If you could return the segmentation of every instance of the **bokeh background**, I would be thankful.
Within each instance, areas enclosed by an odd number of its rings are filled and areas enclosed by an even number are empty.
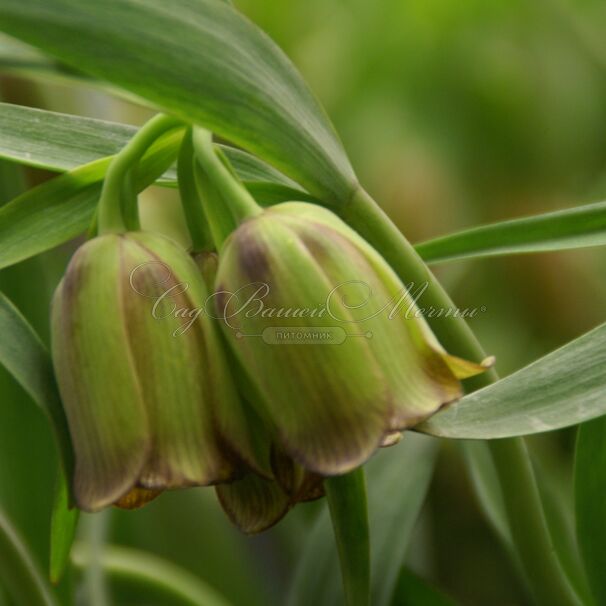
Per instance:
[[[363,183],[413,243],[474,225],[604,200],[606,190],[606,3],[596,0],[239,0],[236,5],[268,32],[296,63],[330,114]],[[606,256],[600,248],[581,251],[451,263],[435,269],[460,307],[487,307],[471,324],[487,350],[497,356],[499,372],[507,374],[603,322],[606,309]],[[279,604],[305,535],[303,522],[322,505],[302,506],[274,529],[251,540],[231,528],[216,504],[212,490],[200,489],[167,494],[138,513],[110,512],[104,522],[112,542],[136,546],[167,557],[199,575],[240,606]],[[470,606],[528,604],[528,596],[507,553],[480,512],[457,447],[445,443],[431,491],[409,552],[408,566],[462,604]],[[17,524],[43,565],[47,557],[49,514],[56,472],[56,456],[46,421],[16,384],[0,368],[0,504]],[[88,87],[14,77],[1,77],[2,97],[6,101],[139,125],[150,112]],[[75,243],[0,272],[0,286],[48,340],[48,303]],[[554,491],[569,499],[573,430],[531,439],[533,453]],[[145,225],[185,239],[183,222],[174,192],[151,188],[143,197]],[[52,176],[45,172],[19,169],[4,162],[0,174],[0,203],[10,200],[19,191]],[[144,597],[121,593],[125,604],[150,604]],[[93,532],[86,516],[80,532]]]

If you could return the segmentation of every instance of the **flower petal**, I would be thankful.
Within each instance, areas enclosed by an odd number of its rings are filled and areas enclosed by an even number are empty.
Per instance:
[[[209,322],[203,319],[201,312],[206,296],[206,289],[195,264],[183,250],[166,238],[149,234],[129,234],[122,240],[125,250],[123,272],[125,280],[131,287],[124,297],[125,312],[129,320],[128,333],[143,394],[152,429],[152,447],[147,464],[138,482],[146,488],[171,488],[194,485],[206,485],[230,479],[235,472],[235,463],[229,452],[223,449],[216,435],[213,409],[216,392],[215,378],[210,371],[213,352],[208,338]]]
[[[121,314],[123,285],[120,280],[121,255],[118,235],[93,239],[78,250],[69,265],[66,276],[56,291],[52,307],[52,348],[54,365],[75,451],[74,497],[77,505],[85,511],[96,511],[113,503],[133,487],[148,455],[151,446],[148,420],[136,374],[125,323]]]
[[[252,534],[262,532],[275,524],[287,513],[291,506],[289,498],[277,482],[263,478],[252,473],[232,483],[219,485],[215,487],[216,492],[222,507],[232,522],[245,533]]]

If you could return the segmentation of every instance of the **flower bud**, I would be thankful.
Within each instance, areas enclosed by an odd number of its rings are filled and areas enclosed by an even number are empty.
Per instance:
[[[240,405],[226,368],[216,329],[203,311],[208,292],[191,257],[169,239],[148,233],[105,234],[86,243],[75,254],[54,296],[52,315],[52,347],[55,369],[75,451],[74,498],[79,508],[93,512],[113,503],[128,508],[144,504],[164,489],[217,483],[234,478],[237,463],[232,448],[227,447],[214,412],[221,406],[227,418]]]
[[[222,328],[257,397],[251,399],[260,418],[273,429],[277,446],[305,469],[320,475],[342,474],[362,464],[381,445],[394,442],[398,432],[419,423],[461,395],[460,378],[484,371],[485,367],[446,355],[417,309],[413,298],[383,258],[364,240],[329,210],[310,204],[294,202],[277,205],[243,222],[224,244],[217,271],[215,301]]]

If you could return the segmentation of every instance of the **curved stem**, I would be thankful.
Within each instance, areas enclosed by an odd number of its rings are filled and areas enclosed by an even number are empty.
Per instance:
[[[177,168],[179,190],[181,201],[192,243],[193,252],[213,251],[213,243],[209,227],[195,181],[194,166],[195,160],[191,129],[189,129],[184,138],[179,153]]]
[[[577,606],[580,602],[567,579],[554,551],[553,542],[548,529],[534,474],[524,441],[520,438],[488,442],[502,487],[510,526],[515,546],[520,558],[525,564],[529,582],[539,603],[551,606]],[[342,217],[380,252],[396,272],[407,287],[412,283],[418,288],[427,285],[421,297],[421,305],[433,306],[438,309],[455,309],[451,299],[411,245],[387,216],[364,190],[359,189],[340,213]],[[442,345],[451,353],[478,362],[484,359],[486,355],[477,339],[463,318],[458,315],[451,314],[427,319]],[[465,381],[465,389],[469,392],[498,380],[498,376],[494,369]]]
[[[553,541],[550,535],[532,465],[525,442],[521,439],[502,439],[489,442],[500,484],[502,488],[509,526],[516,550],[520,558],[534,596],[539,604],[558,606],[580,605],[582,601],[578,598],[566,576],[558,558]]]
[[[198,161],[213,184],[227,203],[235,219],[239,223],[250,217],[260,214],[262,210],[248,191],[236,176],[224,157],[219,157],[212,140],[212,134],[200,128],[194,128],[193,144]]]
[[[125,226],[128,231],[136,231],[140,230],[140,222],[138,202],[138,192],[136,188],[136,172],[137,166],[135,165],[125,174],[122,186],[122,193],[121,197],[123,214]]]
[[[130,169],[138,162],[155,140],[167,131],[182,126],[182,122],[175,118],[160,114],[148,121],[133,137],[127,144],[113,159],[107,170],[99,204],[98,221],[99,233],[123,233],[126,229],[121,202],[122,198],[124,181]]]
[[[336,539],[347,606],[370,606],[370,543],[365,478],[363,469],[359,468],[345,475],[326,478],[324,484],[329,505],[332,523]]]
[[[219,191],[200,163],[195,158],[193,164],[193,169],[196,187],[203,204],[204,213],[208,223],[215,249],[219,252],[226,238],[236,229],[237,225],[231,212]]]

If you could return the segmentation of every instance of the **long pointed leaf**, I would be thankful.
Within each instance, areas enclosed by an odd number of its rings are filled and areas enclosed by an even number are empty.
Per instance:
[[[498,256],[525,253],[535,253],[606,245],[606,201],[570,209],[476,227],[471,229],[418,244],[414,247],[424,260],[429,263],[437,263],[459,259]]]
[[[125,124],[54,112],[7,103],[0,103],[0,157],[23,164],[58,172],[68,171],[83,165],[118,153],[137,131],[137,127]],[[239,149],[227,146],[221,146],[239,176],[247,185],[278,184],[291,189],[295,192],[304,193],[296,183],[257,158]],[[172,184],[176,179],[175,170],[169,170],[162,177],[164,184]]]
[[[51,420],[60,445],[65,466],[69,469],[71,464],[71,449],[67,424],[55,381],[51,359],[49,354],[33,329],[13,304],[0,291],[0,333],[3,337],[0,341],[0,362],[31,397],[45,412]]]
[[[84,232],[90,224],[99,197],[101,182],[110,160],[105,158],[80,167],[46,182],[26,192],[0,208],[0,268],[8,266],[54,247]],[[157,142],[143,160],[138,173],[141,181],[137,184],[140,189],[152,183],[174,161],[182,133],[174,132]]]
[[[341,144],[325,114],[290,61],[266,35],[228,4],[214,0],[108,0],[101,2],[83,2],[79,0],[0,0],[0,28],[7,33],[42,49],[76,68],[121,87],[170,113],[202,125],[273,164],[327,202],[347,201],[356,187],[357,182]]]
[[[606,414],[606,371],[606,323],[496,383],[466,396],[457,404],[435,415],[418,427],[419,431],[442,437],[480,439],[502,438],[540,433],[574,425]]]

